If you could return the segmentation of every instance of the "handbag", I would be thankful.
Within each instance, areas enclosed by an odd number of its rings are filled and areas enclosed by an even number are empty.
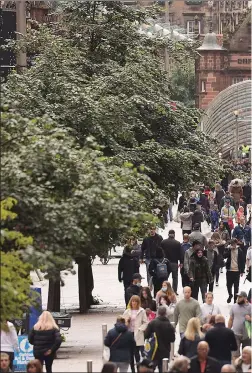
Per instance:
[[[145,340],[144,347],[144,354],[146,358],[152,361],[156,358],[155,357],[158,347],[158,343],[156,333],[152,333],[154,334],[151,337],[151,338]]]
[[[110,347],[104,346],[103,353],[103,360],[105,361],[109,361],[110,359],[110,351],[111,347],[115,344],[122,334],[121,332],[117,337],[112,343]]]

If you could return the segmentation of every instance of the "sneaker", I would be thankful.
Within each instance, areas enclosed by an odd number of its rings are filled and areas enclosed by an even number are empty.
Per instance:
[[[227,298],[227,303],[230,303],[232,298],[233,298],[233,295],[229,295],[228,300]]]
[[[217,281],[215,285],[218,287],[219,285]]]

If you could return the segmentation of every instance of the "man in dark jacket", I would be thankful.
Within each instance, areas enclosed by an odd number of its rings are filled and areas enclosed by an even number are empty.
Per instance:
[[[144,238],[142,243],[141,250],[141,255],[140,259],[142,264],[145,256],[146,271],[147,273],[147,277],[148,285],[150,280],[149,269],[149,265],[151,260],[156,258],[156,250],[158,246],[159,248],[163,239],[160,235],[156,233],[156,226],[155,228],[154,226],[150,228],[150,232],[149,236]]]
[[[158,347],[154,359],[154,363],[156,367],[157,365],[160,373],[162,373],[162,359],[166,358],[170,359],[170,353],[171,345],[175,340],[175,330],[166,316],[166,307],[160,306],[158,309],[158,317],[149,323],[144,333],[145,339],[150,338],[155,332],[157,339]]]
[[[123,281],[125,294],[125,303],[126,301],[126,290],[131,284],[133,275],[136,273],[139,273],[139,263],[138,259],[131,254],[131,248],[127,246],[126,246],[122,257],[119,261],[118,268],[118,278],[119,282]],[[127,307],[127,302],[126,305]]]
[[[222,366],[226,364],[231,364],[231,352],[237,350],[237,344],[234,332],[230,329],[225,326],[225,317],[219,314],[215,316],[215,326],[207,331],[205,336],[205,340],[209,345],[210,350],[209,352],[209,356],[214,358],[218,360],[221,365]]]
[[[132,277],[132,282],[130,286],[126,289],[125,296],[125,300],[126,306],[127,306],[130,300],[133,295],[137,295],[140,296],[141,288],[141,283],[142,277],[139,273],[135,273]]]
[[[164,252],[166,258],[169,260],[172,273],[173,284],[172,285],[174,291],[178,296],[177,292],[178,282],[178,261],[180,261],[180,264],[183,264],[183,257],[181,249],[181,245],[179,241],[175,240],[175,231],[170,229],[168,239],[166,239],[161,242],[161,246]]]
[[[225,195],[221,200],[220,203],[220,212],[223,206],[224,207],[225,204],[228,199],[230,202],[230,206],[233,206],[234,208],[235,204],[235,203],[229,191],[227,191],[226,190]]]
[[[227,288],[229,296],[226,303],[230,303],[232,298],[233,298],[232,289],[234,285],[234,303],[236,303],[237,295],[239,291],[239,285],[240,277],[242,277],[245,269],[245,261],[243,253],[241,249],[237,246],[237,242],[236,239],[232,239],[230,243],[230,248],[228,248],[224,251],[223,258],[228,260],[226,262],[226,267],[227,271],[226,274],[227,284]]]
[[[208,198],[205,194],[204,192],[204,188],[200,188],[199,201],[200,204],[206,213],[208,214],[210,206],[209,207],[209,202]]]
[[[189,373],[202,373],[200,372],[209,373],[220,373],[221,369],[221,367],[219,363],[216,359],[213,358],[208,356],[209,351],[209,347],[207,342],[203,341],[200,341],[197,347],[197,356],[191,358],[190,368],[188,372]]]
[[[109,331],[104,341],[104,345],[110,348],[110,361],[116,364],[118,368],[119,368],[121,372],[127,372],[130,364],[131,357],[132,351],[134,351],[135,346],[135,342],[133,334],[129,331],[124,318],[119,316],[117,320],[114,328]]]
[[[237,239],[237,242],[244,255],[245,259],[246,257],[248,246],[246,243],[246,239],[248,234],[245,223],[245,218],[241,216],[240,221],[236,227],[234,229],[231,237]],[[251,229],[250,226],[249,229]]]
[[[218,259],[218,255],[216,251],[214,250],[215,248],[215,243],[214,241],[210,239],[208,243],[208,245],[207,250],[204,251],[204,255],[207,259],[208,260],[208,264],[210,268],[213,280],[209,285],[209,289],[208,290],[209,292],[213,292],[214,280],[217,273],[218,270],[219,272]],[[218,285],[218,278],[216,281],[216,285]]]
[[[190,258],[189,269],[189,274],[188,274],[191,282],[193,283],[192,288],[192,297],[197,300],[198,300],[198,298],[199,288],[201,291],[203,303],[205,302],[205,295],[207,291],[207,285],[211,283],[213,280],[210,268],[208,262],[207,258],[203,255],[203,251],[200,247],[196,252],[192,254]]]
[[[201,210],[201,207],[200,202],[198,202],[196,208],[192,217],[192,227],[193,227],[198,223],[200,227],[200,233],[201,231],[201,223],[205,222],[204,221],[204,217],[203,214]]]

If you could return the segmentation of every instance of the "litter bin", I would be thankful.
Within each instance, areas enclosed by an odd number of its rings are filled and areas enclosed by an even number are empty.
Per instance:
[[[52,315],[56,323],[60,329],[64,330],[68,330],[71,326],[71,320],[72,316],[69,314],[61,312],[51,312]]]

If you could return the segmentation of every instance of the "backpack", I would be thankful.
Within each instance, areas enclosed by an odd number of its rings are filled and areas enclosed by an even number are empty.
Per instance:
[[[159,262],[157,263],[156,272],[157,279],[167,279],[169,274],[168,273],[166,260],[165,257],[161,263]]]

